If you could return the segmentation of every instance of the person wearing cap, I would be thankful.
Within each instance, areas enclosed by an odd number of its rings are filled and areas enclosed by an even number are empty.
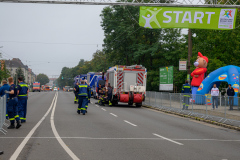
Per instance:
[[[3,85],[0,89],[0,95],[2,98],[5,94],[5,91],[9,91],[10,86],[8,85],[6,80],[3,80],[2,83]],[[8,119],[7,105],[6,103],[6,119]],[[7,93],[6,96],[7,100],[9,97],[9,96]]]

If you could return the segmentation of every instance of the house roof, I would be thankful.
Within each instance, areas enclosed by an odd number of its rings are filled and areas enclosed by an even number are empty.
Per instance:
[[[23,64],[21,60],[18,58],[14,58],[11,60],[5,60],[5,64],[7,68],[19,68],[17,67],[28,69],[28,66]]]

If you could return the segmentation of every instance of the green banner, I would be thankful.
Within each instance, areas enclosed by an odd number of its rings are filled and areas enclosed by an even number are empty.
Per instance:
[[[173,66],[168,66],[170,67],[166,67],[160,68],[160,81],[159,90],[172,91],[173,89]]]
[[[151,28],[155,29],[162,28],[179,28],[202,29],[209,29],[222,30],[235,29],[235,23],[237,15],[237,9],[231,8],[194,8],[174,7],[140,7],[139,25],[146,28]]]

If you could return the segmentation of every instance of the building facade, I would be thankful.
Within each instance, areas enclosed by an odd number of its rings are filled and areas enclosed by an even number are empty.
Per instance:
[[[23,64],[21,60],[18,58],[14,58],[11,60],[5,60],[5,64],[6,68],[10,72],[10,76],[13,77],[17,78],[16,75],[17,69],[22,68],[20,69],[24,72],[23,73],[25,79],[25,83],[30,84],[31,84],[35,81],[35,77],[36,77],[34,73],[33,74],[32,69],[28,68],[28,66]],[[15,79],[14,81],[16,81]]]

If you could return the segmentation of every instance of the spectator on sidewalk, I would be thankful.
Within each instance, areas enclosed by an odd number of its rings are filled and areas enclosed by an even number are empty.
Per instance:
[[[217,110],[218,106],[218,102],[219,90],[216,86],[216,84],[214,84],[212,89],[211,90],[212,101],[213,111],[215,109],[215,105]]]
[[[229,97],[229,101],[230,109],[228,110],[233,110],[233,99],[235,94],[234,90],[231,86],[231,84],[229,84],[229,88],[227,90],[227,94]]]

